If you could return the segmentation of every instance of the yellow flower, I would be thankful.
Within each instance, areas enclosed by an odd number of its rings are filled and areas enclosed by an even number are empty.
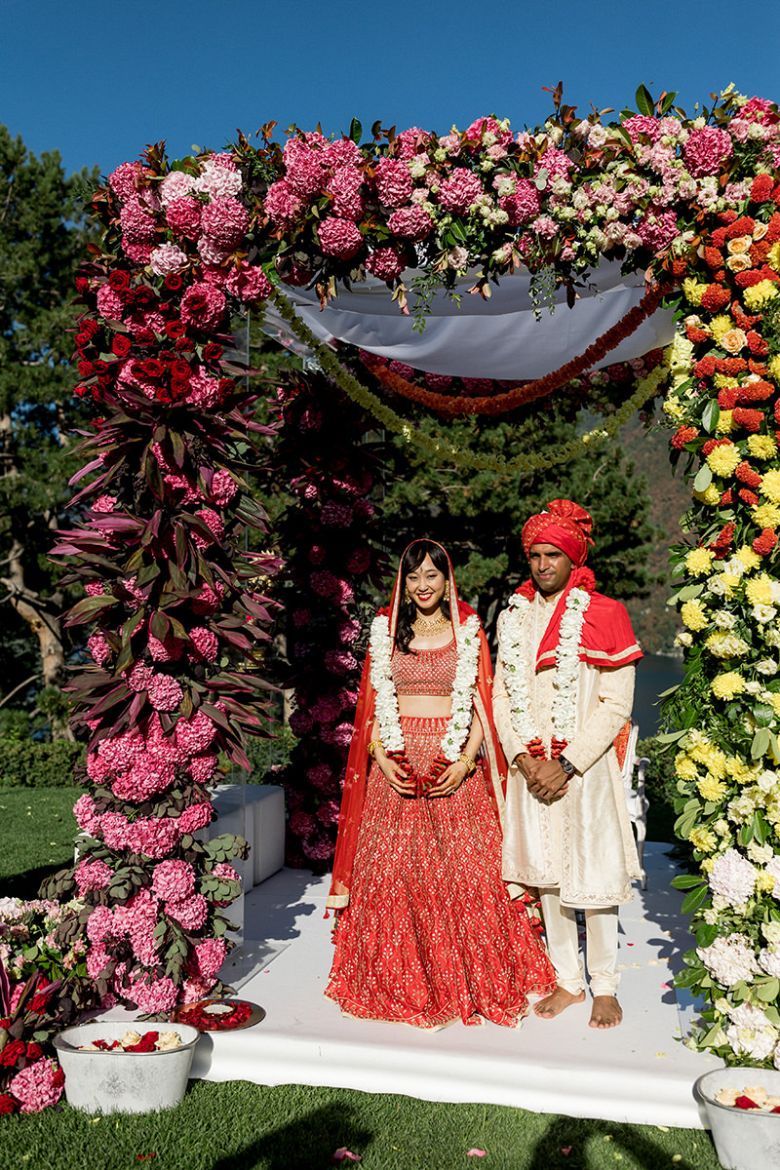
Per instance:
[[[727,314],[719,314],[712,319],[710,323],[710,330],[713,338],[719,343],[723,336],[729,332],[734,326],[733,319]]]
[[[714,554],[711,550],[704,548],[696,548],[689,551],[685,558],[685,567],[688,573],[694,576],[699,576],[708,572],[710,569],[714,560]]]
[[[733,410],[721,410],[715,428],[716,433],[721,434],[730,434],[734,428],[733,415]]]
[[[697,307],[701,305],[702,298],[709,285],[697,281],[693,278],[685,278],[682,283],[682,290],[684,295],[690,304]]]
[[[769,501],[775,504],[780,504],[780,470],[773,469],[765,472],[759,489],[761,495],[766,497]]]
[[[775,271],[780,272],[780,241],[774,243],[770,249],[767,256],[767,264]]]
[[[759,282],[751,287],[744,289],[742,295],[745,306],[750,310],[759,309],[778,296],[778,292],[777,283],[768,279]]]
[[[685,626],[693,631],[697,631],[705,628],[708,624],[708,618],[705,609],[699,600],[694,599],[685,602],[681,608],[681,617]]]
[[[771,459],[777,454],[777,446],[774,437],[769,435],[751,434],[747,440],[747,446],[749,454],[753,457],[759,459]]]
[[[770,358],[767,364],[768,372],[775,382],[780,382],[780,355],[775,355]]]
[[[704,799],[708,801],[720,801],[727,795],[727,785],[722,781],[709,774],[707,776],[698,782],[697,787],[699,792]]]
[[[698,774],[695,762],[684,752],[679,752],[675,758],[674,767],[675,773],[680,779],[690,781],[695,780]]]
[[[698,827],[693,829],[689,835],[689,840],[693,847],[701,852],[708,853],[712,853],[717,847],[717,838],[708,828],[702,827]]]
[[[684,410],[682,405],[678,399],[670,395],[664,400],[662,408],[664,413],[674,421],[679,421],[683,419],[684,415]]]
[[[713,383],[717,389],[737,388],[740,384],[737,378],[735,377],[719,373],[716,373],[713,378]]]
[[[766,573],[763,573],[746,582],[745,591],[747,597],[751,605],[772,605],[773,601],[771,579]]]
[[[753,570],[759,567],[761,563],[761,557],[753,551],[749,545],[742,545],[736,554],[737,558],[743,565],[748,572]]]
[[[752,515],[755,523],[760,529],[770,528],[774,529],[780,526],[780,507],[774,504],[765,503],[757,506],[752,509]]]
[[[780,693],[771,693],[770,698],[770,703],[776,715],[780,716]]]
[[[715,657],[728,658],[740,657],[748,652],[749,646],[743,639],[731,632],[725,631],[715,631],[706,639],[705,646]]]
[[[774,892],[775,883],[776,879],[772,873],[765,870],[759,870],[756,877],[756,890],[759,892]]]
[[[700,868],[702,872],[708,874],[712,871],[714,864],[715,859],[711,857],[703,859],[700,864]]]
[[[732,699],[737,695],[743,692],[745,687],[745,681],[741,675],[734,671],[730,671],[717,675],[713,680],[710,687],[711,691],[716,698],[728,700]]]
[[[720,749],[710,746],[703,761],[708,771],[715,779],[720,780],[725,778],[727,770],[726,756]]]
[[[723,477],[730,477],[740,462],[740,454],[738,449],[734,444],[729,442],[714,448],[707,457],[707,463],[714,474]]]
[[[742,785],[746,784],[755,778],[756,769],[750,767],[742,760],[738,757],[729,756],[726,760],[726,773],[733,780]]]

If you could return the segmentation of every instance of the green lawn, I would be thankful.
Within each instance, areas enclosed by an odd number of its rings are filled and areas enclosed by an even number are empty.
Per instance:
[[[0,1167],[4,1170],[123,1170],[145,1166],[153,1170],[317,1170],[331,1166],[333,1153],[342,1146],[361,1156],[365,1170],[452,1170],[481,1167],[487,1170],[712,1170],[719,1168],[709,1136],[703,1132],[572,1119],[493,1106],[436,1104],[405,1097],[298,1086],[263,1087],[243,1082],[216,1084],[193,1082],[182,1106],[171,1112],[134,1117],[87,1117],[65,1105],[40,1115],[0,1117]],[[0,895],[35,896],[40,879],[71,860],[75,827],[71,811],[79,789],[0,790],[3,831],[0,853]],[[487,1151],[484,1157],[466,1154],[474,1148]]]
[[[89,1118],[67,1108],[39,1115],[0,1119],[0,1156],[4,1170],[125,1170],[143,1165],[159,1170],[328,1170],[335,1150],[344,1147],[361,1156],[365,1170],[455,1170],[480,1167],[486,1170],[658,1170],[717,1170],[718,1164],[709,1138],[705,1133],[569,1119],[492,1106],[435,1104],[404,1097],[296,1086],[269,1088],[237,1082],[215,1085],[195,1082],[178,1110],[133,1118]],[[484,1158],[466,1154],[474,1148],[487,1151]]]

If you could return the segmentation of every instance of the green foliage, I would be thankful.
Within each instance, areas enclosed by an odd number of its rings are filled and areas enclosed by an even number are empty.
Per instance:
[[[57,740],[53,742],[42,742],[30,739],[0,738],[0,788],[38,788],[71,787],[80,781],[80,772],[84,762],[84,746],[68,740]]]

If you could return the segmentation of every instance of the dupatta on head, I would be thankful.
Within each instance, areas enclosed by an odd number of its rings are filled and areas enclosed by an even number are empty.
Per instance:
[[[347,759],[328,907],[339,909],[346,907],[349,901],[352,870],[365,798],[367,778],[371,762],[368,750],[375,718],[376,693],[371,682],[371,658],[369,649],[364,663],[355,716],[353,737]],[[492,692],[493,672],[486,638],[480,627],[479,634],[480,647],[474,694],[474,706],[480,720],[484,735],[482,762],[497,812],[503,825],[506,777],[507,767],[494,725],[492,711]],[[459,599],[453,567],[449,556],[438,542],[427,541],[441,549],[447,560],[450,614],[453,636],[457,639],[459,628],[475,611]],[[391,643],[394,647],[400,607],[404,596],[403,561],[410,548],[422,541],[418,539],[409,544],[400,558],[389,606],[379,610],[379,614],[388,617]]]

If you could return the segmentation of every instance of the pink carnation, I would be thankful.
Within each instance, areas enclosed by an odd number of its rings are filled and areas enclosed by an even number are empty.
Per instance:
[[[157,711],[174,711],[179,707],[183,694],[181,686],[177,680],[168,675],[162,674],[156,674],[150,682],[147,691],[150,705]]]
[[[534,168],[534,176],[538,175],[543,169],[546,173],[549,182],[558,177],[568,178],[569,172],[573,164],[570,158],[564,152],[553,147],[549,147],[537,161]]]
[[[268,298],[272,290],[271,284],[262,268],[257,266],[243,265],[239,268],[232,268],[224,284],[229,293],[246,303],[254,303]]]
[[[499,198],[499,207],[507,213],[510,226],[516,226],[527,223],[539,213],[541,206],[540,194],[535,184],[526,178],[517,181],[515,193]]]
[[[150,215],[147,207],[143,205],[137,197],[131,197],[125,204],[120,213],[120,220],[124,241],[130,244],[149,244],[154,240],[156,226],[154,218]]]
[[[777,125],[780,119],[775,102],[755,96],[748,100],[739,112],[739,118],[764,125]]]
[[[717,174],[725,161],[732,156],[733,148],[731,139],[727,131],[711,126],[707,126],[697,130],[692,130],[683,148],[683,153],[686,164],[692,176],[697,177]]]
[[[331,209],[334,215],[354,221],[359,221],[363,213],[364,208],[362,194],[363,176],[362,172],[351,167],[344,166],[336,170],[329,181],[326,189],[332,200]]]
[[[171,273],[179,272],[189,264],[188,257],[176,244],[166,243],[155,248],[151,253],[150,262],[152,269],[155,274],[163,277]]]
[[[57,1103],[61,1096],[64,1083],[64,1075],[59,1065],[51,1059],[43,1058],[29,1065],[14,1076],[8,1086],[11,1093],[20,1103],[20,1113],[39,1112]]]
[[[113,876],[113,870],[103,860],[83,858],[74,869],[74,878],[78,887],[79,897],[90,891],[107,888]]]
[[[322,251],[327,255],[331,255],[343,260],[351,258],[361,247],[363,243],[363,238],[359,230],[351,220],[330,216],[321,221],[319,227],[319,240]]]
[[[106,283],[101,286],[97,293],[97,308],[99,315],[108,320],[121,320],[124,307],[123,301],[119,294]]]
[[[180,815],[176,824],[182,835],[195,833],[209,824],[213,818],[213,806],[209,801],[188,806]]]
[[[190,640],[195,651],[200,658],[207,662],[214,662],[216,658],[218,649],[218,638],[214,633],[205,627],[194,627],[190,632]]]
[[[265,211],[274,223],[285,226],[293,222],[300,215],[304,204],[285,179],[272,184],[269,188],[265,198]]]
[[[493,139],[493,143],[505,147],[512,144],[513,138],[511,130],[501,125],[494,117],[480,117],[470,124],[464,133],[464,141],[470,145],[481,146],[486,135]]]
[[[136,196],[140,186],[140,182],[144,175],[144,166],[139,162],[124,162],[112,172],[108,179],[109,186],[121,201],[126,201]]]
[[[463,167],[455,167],[452,172],[450,178],[441,183],[438,195],[439,204],[446,210],[456,214],[465,214],[469,209],[483,193],[483,184],[478,175]]]
[[[193,196],[185,196],[173,200],[166,208],[166,221],[171,230],[187,239],[196,240],[200,233],[201,205]]]
[[[408,202],[411,196],[414,186],[413,178],[406,162],[400,159],[382,158],[376,162],[374,181],[380,202],[389,207],[399,207]]]
[[[195,945],[193,953],[194,965],[199,976],[206,980],[216,978],[225,959],[227,951],[227,946],[224,939],[205,939]]]
[[[629,135],[632,141],[635,143],[642,134],[650,138],[651,142],[656,142],[661,133],[660,121],[654,117],[645,115],[635,115],[628,118],[622,122],[622,127]]]
[[[194,894],[182,900],[167,902],[165,906],[166,913],[188,931],[197,930],[201,928],[205,922],[208,914],[208,903],[202,894]]]
[[[234,198],[218,198],[204,208],[201,217],[201,227],[205,235],[211,239],[218,247],[228,251],[235,249],[244,239],[249,223],[249,215],[244,205]]]
[[[180,860],[167,860],[159,863],[153,867],[152,890],[155,896],[163,901],[178,901],[188,898],[195,890],[195,872],[193,868],[188,862]]]
[[[419,205],[413,204],[407,207],[399,208],[392,213],[388,220],[388,228],[393,234],[414,240],[421,240],[428,236],[434,227],[434,222],[426,210]]]
[[[378,278],[391,283],[400,276],[405,267],[405,261],[395,248],[388,245],[374,249],[366,260],[366,269]]]
[[[181,317],[184,322],[202,331],[209,332],[216,330],[221,323],[225,314],[226,304],[225,296],[220,290],[205,282],[194,283],[185,293],[181,302]]]
[[[171,1010],[176,1004],[178,999],[178,988],[168,976],[138,979],[130,983],[127,992],[127,998],[134,1002],[142,1013],[153,1015]]]
[[[644,217],[636,226],[636,230],[641,239],[643,244],[654,252],[661,252],[678,234],[677,218],[675,212],[671,210],[662,211],[656,208],[650,207]]]
[[[111,647],[107,639],[104,634],[98,632],[91,635],[87,641],[87,647],[95,662],[99,665],[105,665],[110,659],[112,655]]]

